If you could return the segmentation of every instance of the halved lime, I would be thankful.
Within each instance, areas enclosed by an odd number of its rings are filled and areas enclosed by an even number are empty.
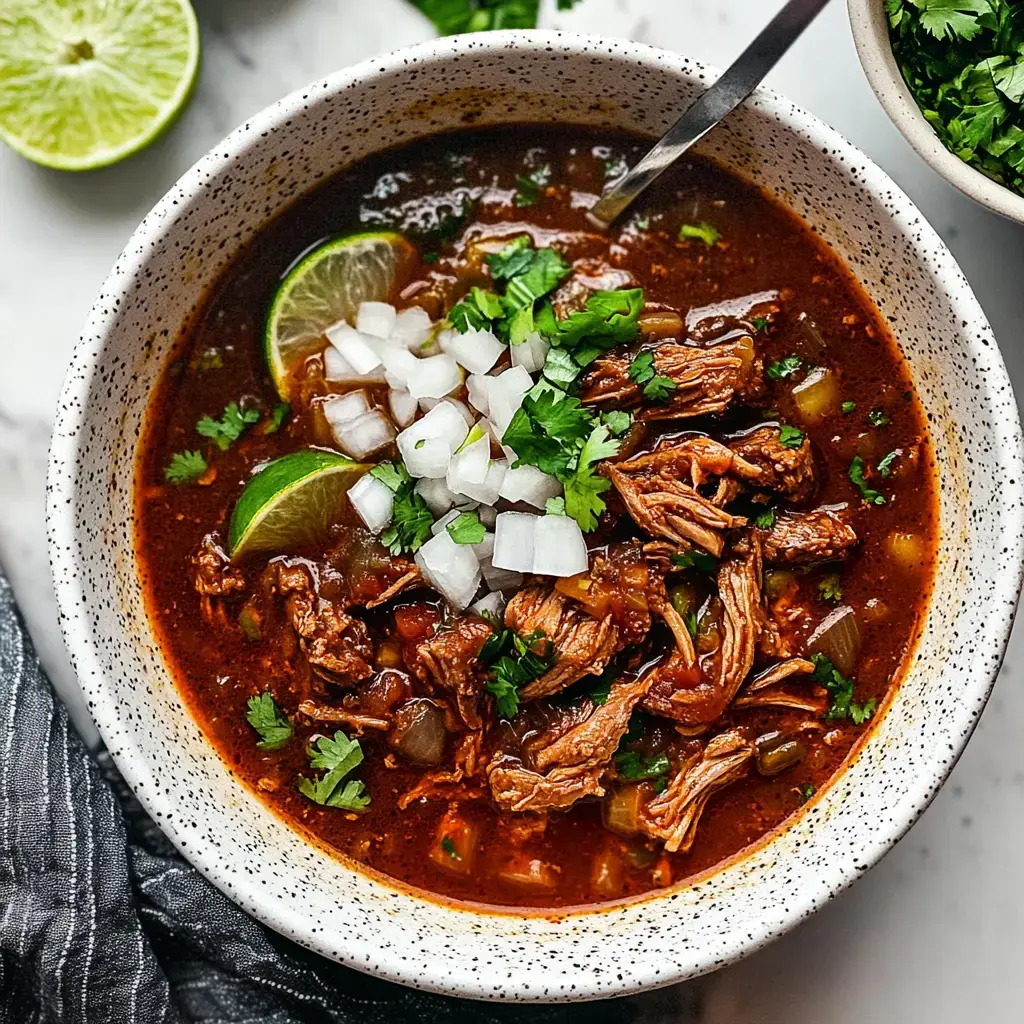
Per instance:
[[[286,455],[270,463],[248,482],[234,509],[229,528],[228,546],[232,560],[250,553],[262,551],[286,552],[324,541],[331,525],[337,522],[348,488],[371,467],[326,450],[308,449]]]
[[[147,146],[175,119],[187,102],[199,71],[200,41],[196,17],[188,0],[5,0],[0,5],[0,138],[22,155],[45,166],[65,170],[89,170],[109,165]]]
[[[287,274],[273,300],[265,331],[265,353],[271,376],[281,397],[289,400],[294,385],[292,372],[306,357],[324,348],[324,329],[344,319],[352,321],[362,301],[388,301],[393,298],[409,274],[416,258],[416,249],[398,233],[383,232],[352,235],[323,244],[307,255]]]

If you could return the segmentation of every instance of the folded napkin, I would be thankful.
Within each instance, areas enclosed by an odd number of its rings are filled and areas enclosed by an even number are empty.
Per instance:
[[[418,992],[360,974],[309,953],[248,917],[182,859],[140,808],[106,754],[93,759],[78,737],[43,673],[15,605],[10,586],[0,572],[0,1024],[176,1024],[196,1021],[205,1024],[320,1024],[489,1021],[574,1022],[631,1021],[664,1001],[635,999],[577,1006],[516,1008],[452,999]]]

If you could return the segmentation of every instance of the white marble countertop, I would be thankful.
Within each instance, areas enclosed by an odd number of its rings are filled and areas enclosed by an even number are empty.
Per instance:
[[[84,176],[63,175],[31,166],[0,146],[0,319],[4,373],[0,374],[0,561],[9,575],[46,667],[89,735],[57,627],[46,554],[43,521],[45,463],[49,431],[65,367],[93,296],[137,222],[183,171],[245,117],[309,80],[357,60],[425,38],[431,27],[401,0],[338,3],[331,0],[194,0],[203,26],[204,68],[196,97],[180,124],[155,147],[120,166]],[[986,1020],[990,1024],[1021,1020],[1018,977],[1024,897],[1019,868],[1024,829],[1024,695],[1016,679],[1024,669],[1024,630],[1018,628],[992,701],[965,756],[935,803],[904,841],[867,877],[798,930],[738,966],[645,999],[647,1020],[701,1019],[716,1024],[794,1024]],[[1023,396],[1024,229],[989,214],[945,185],[915,156],[886,118],[860,73],[842,3],[835,1],[768,82],[830,123],[879,162],[915,200],[955,253],[990,317],[1018,389]],[[586,0],[572,13],[547,12],[546,25],[634,38],[724,66],[775,6],[762,0]]]

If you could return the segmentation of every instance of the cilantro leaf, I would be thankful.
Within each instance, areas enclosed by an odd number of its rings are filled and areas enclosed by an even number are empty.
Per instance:
[[[454,841],[450,835],[445,834],[442,838],[441,845],[445,853],[451,858],[458,861],[462,859],[458,853]]]
[[[820,598],[824,601],[832,602],[838,604],[842,599],[842,589],[839,573],[830,573],[821,579],[818,585],[818,591]]]
[[[507,280],[525,271],[534,258],[529,237],[524,235],[515,239],[497,253],[486,256],[485,261],[490,270],[492,278],[496,281]]]
[[[317,804],[352,811],[364,810],[370,804],[370,797],[361,781],[344,779],[363,761],[363,753],[358,740],[348,738],[343,731],[337,730],[333,738],[322,736],[307,751],[312,769],[325,769],[325,774],[311,780],[301,776],[298,781],[298,789],[305,796]]]
[[[519,706],[519,689],[543,675],[550,669],[554,662],[551,646],[540,631],[523,637],[508,628],[489,637],[482,648],[479,658],[480,662],[490,668],[490,674],[484,688],[494,696],[497,710],[501,718],[512,719],[517,714]],[[537,647],[542,647],[543,653],[538,652]]]
[[[566,515],[565,500],[562,496],[548,498],[545,504],[545,513],[549,515]]]
[[[693,549],[687,552],[677,553],[672,556],[672,562],[676,567],[684,569],[693,569],[707,573],[715,572],[717,568],[717,561],[714,556],[707,552],[697,549]]]
[[[666,376],[660,375],[655,376],[644,386],[643,391],[644,396],[649,398],[653,401],[660,402],[667,400],[672,392],[676,390],[677,386],[674,381]]]
[[[787,424],[781,424],[779,428],[779,441],[782,446],[789,449],[799,449],[802,445],[806,436],[805,432],[797,428]]]
[[[768,318],[764,316],[754,316],[751,321],[754,331],[758,333],[766,332],[771,323]]]
[[[567,350],[558,348],[550,348],[547,354],[543,370],[544,377],[562,388],[566,388],[574,382],[583,370],[575,361]]]
[[[701,221],[697,225],[683,224],[680,229],[679,236],[680,240],[694,239],[703,241],[707,247],[712,247],[720,240],[721,236],[715,225],[707,221]]]
[[[991,9],[988,0],[912,0],[921,11],[920,20],[923,27],[938,39],[959,37],[969,41],[984,27],[979,23],[978,16],[990,13]]]
[[[536,28],[539,9],[539,0],[411,0],[412,4],[431,20],[440,34],[445,35],[501,29]],[[571,0],[559,0],[566,3]]]
[[[483,541],[486,534],[486,530],[481,521],[479,515],[475,510],[463,513],[447,525],[446,529],[449,535],[456,544],[465,545],[479,544]]]
[[[634,751],[625,750],[617,752],[614,756],[614,761],[617,772],[623,778],[631,780],[649,780],[667,776],[672,768],[667,755],[663,752],[647,758]]]
[[[633,422],[633,418],[630,413],[617,410],[612,410],[602,414],[601,418],[603,423],[608,426],[609,430],[613,436],[621,436],[631,429]]]
[[[883,427],[889,424],[890,419],[886,413],[880,409],[874,409],[869,412],[868,419],[873,426],[879,427]]]
[[[759,513],[755,518],[755,524],[759,529],[770,530],[776,523],[777,513],[775,508],[769,508]]]
[[[208,466],[206,461],[199,451],[185,451],[174,454],[164,472],[165,479],[171,484],[180,485],[193,482],[201,477],[207,472]]]
[[[259,734],[260,738],[256,745],[261,750],[270,751],[278,749],[286,744],[293,737],[294,730],[291,722],[277,704],[269,692],[263,693],[249,698],[246,718],[250,726]]]
[[[841,406],[841,410],[844,415],[847,415],[853,412],[856,408],[856,402],[847,400],[843,402]]]
[[[638,384],[643,384],[652,379],[655,374],[654,363],[654,357],[652,352],[647,351],[640,353],[631,361],[628,372],[631,379]]]
[[[545,166],[536,169],[525,175],[521,174],[516,175],[517,188],[513,200],[515,207],[522,208],[533,206],[539,198],[541,191],[549,182],[551,174],[549,167]]]
[[[496,293],[474,286],[466,296],[449,311],[448,318],[454,329],[460,333],[490,329],[491,323],[505,314],[500,298]]]
[[[287,403],[276,403],[268,417],[267,423],[263,426],[262,430],[265,435],[270,435],[278,432],[291,415],[291,406]]]
[[[883,457],[877,465],[877,470],[884,479],[890,476],[892,464],[899,455],[899,450],[893,450]]]
[[[643,289],[638,288],[596,292],[588,299],[584,310],[575,312],[557,323],[554,330],[543,331],[554,346],[576,349],[584,339],[595,349],[588,362],[607,349],[634,341],[640,334],[638,319],[644,305]],[[582,366],[586,364],[577,353],[577,360]]]
[[[768,377],[774,380],[778,380],[791,376],[795,373],[800,370],[803,364],[801,359],[793,353],[769,365],[767,369],[767,373]]]
[[[823,653],[817,652],[811,658],[815,668],[811,678],[816,683],[822,686],[828,691],[830,698],[830,705],[825,714],[826,719],[843,720],[848,718],[858,725],[862,724],[870,718],[878,703],[873,699],[861,705],[853,701],[855,685],[854,681],[843,676]]]
[[[218,448],[224,451],[237,441],[249,426],[256,423],[260,418],[260,410],[252,408],[242,411],[237,402],[231,402],[226,407],[220,420],[216,420],[209,416],[203,416],[196,424],[197,433],[214,441]]]
[[[883,495],[869,486],[865,477],[865,462],[859,455],[854,457],[849,467],[848,476],[851,481],[859,491],[863,500],[868,504],[881,505],[885,504],[886,500]]]
[[[370,471],[372,476],[386,485],[394,494],[392,523],[380,534],[380,541],[393,555],[416,552],[430,536],[433,517],[423,498],[415,489],[414,483],[402,463],[385,462],[376,466]]]
[[[610,438],[607,426],[598,424],[593,429],[580,452],[576,469],[568,479],[564,480],[565,514],[575,519],[583,531],[588,532],[596,528],[599,517],[607,507],[600,495],[612,487],[609,480],[595,474],[594,469],[599,461],[617,454],[622,444],[617,440]]]

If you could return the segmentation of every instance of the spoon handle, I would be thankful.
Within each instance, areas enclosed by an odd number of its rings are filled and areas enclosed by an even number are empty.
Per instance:
[[[685,152],[741,103],[757,86],[830,0],[790,0],[712,86],[699,97],[635,167],[611,186],[589,212],[589,218],[603,229],[608,227],[638,195]]]

